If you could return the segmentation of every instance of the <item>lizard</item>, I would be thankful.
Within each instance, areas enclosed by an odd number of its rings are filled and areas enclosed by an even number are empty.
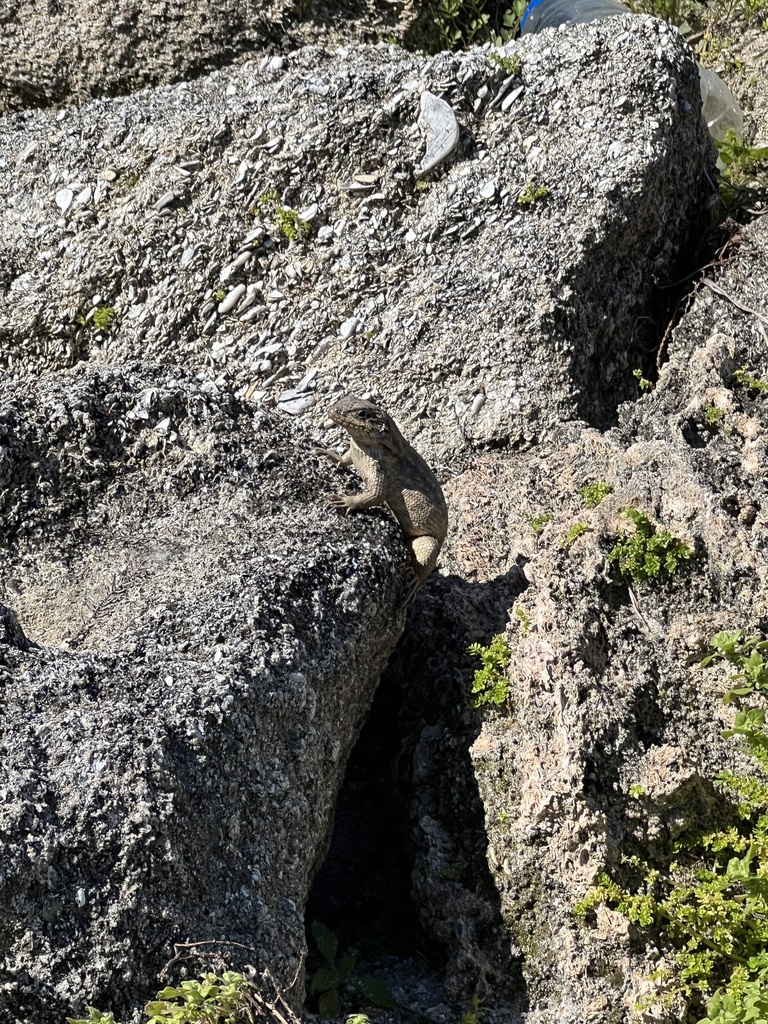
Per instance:
[[[369,401],[345,394],[327,409],[331,420],[346,430],[350,436],[350,448],[342,455],[324,448],[317,451],[336,463],[339,468],[354,467],[365,485],[364,493],[357,495],[333,494],[328,503],[331,507],[351,512],[387,504],[402,529],[410,552],[413,576],[406,603],[435,567],[447,530],[447,507],[439,482],[425,461],[405,439],[392,418],[385,411]]]

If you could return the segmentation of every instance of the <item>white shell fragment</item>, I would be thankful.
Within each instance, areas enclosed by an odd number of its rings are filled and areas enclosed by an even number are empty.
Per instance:
[[[278,408],[282,411],[293,415],[297,415],[313,407],[316,402],[316,398],[314,394],[310,393],[300,393],[294,389],[283,392],[278,400]]]
[[[74,195],[71,189],[65,188],[56,192],[55,197],[56,204],[62,212],[66,212],[74,199]]]
[[[456,147],[459,137],[459,127],[454,114],[448,103],[428,91],[424,91],[421,96],[421,111],[417,122],[426,135],[427,145],[425,155],[421,165],[416,170],[416,176],[426,175],[447,158]]]

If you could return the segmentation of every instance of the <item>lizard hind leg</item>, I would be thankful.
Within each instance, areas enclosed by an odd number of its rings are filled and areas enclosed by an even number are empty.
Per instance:
[[[412,565],[419,582],[423,582],[436,566],[441,544],[435,537],[427,536],[412,537],[409,542],[412,553]]]

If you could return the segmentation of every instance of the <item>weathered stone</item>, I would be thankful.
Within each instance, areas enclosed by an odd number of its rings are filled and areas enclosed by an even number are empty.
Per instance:
[[[322,507],[334,484],[290,426],[179,370],[82,366],[33,381],[0,384],[0,680],[4,700],[0,731],[0,1020],[5,1024],[57,1024],[87,1004],[110,1007],[119,1017],[157,990],[156,975],[179,941],[243,942],[248,950],[222,945],[228,962],[269,969],[291,1002],[302,1001],[303,909],[309,885],[327,846],[336,791],[383,665],[403,626],[397,598],[399,572],[407,586],[407,559],[396,524],[376,516],[347,521]]]

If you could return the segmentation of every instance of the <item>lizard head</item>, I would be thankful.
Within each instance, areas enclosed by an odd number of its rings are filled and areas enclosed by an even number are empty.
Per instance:
[[[328,414],[333,421],[346,429],[356,442],[370,447],[387,449],[397,453],[403,445],[402,436],[391,417],[383,410],[370,402],[351,395],[345,395],[328,408]]]

